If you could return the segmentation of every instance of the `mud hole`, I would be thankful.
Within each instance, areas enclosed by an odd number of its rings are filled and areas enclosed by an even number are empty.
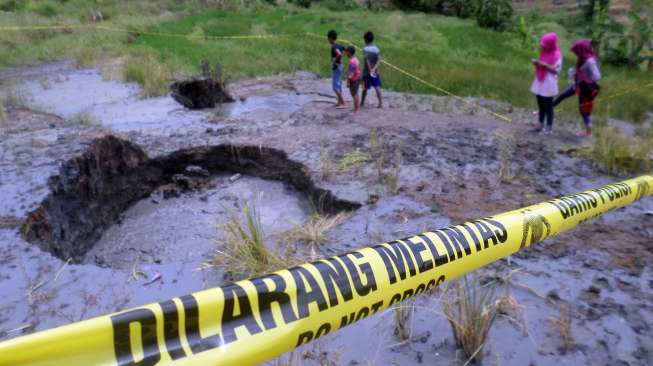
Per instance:
[[[58,175],[49,179],[50,193],[36,210],[31,211],[20,229],[23,239],[38,244],[44,249],[65,260],[69,258],[78,261],[93,245],[103,232],[118,219],[119,215],[135,202],[150,195],[156,188],[162,190],[164,196],[178,196],[180,191],[193,191],[208,185],[210,176],[219,173],[235,173],[282,181],[287,183],[303,194],[326,214],[359,208],[360,204],[337,199],[328,191],[316,187],[301,164],[289,160],[283,151],[263,147],[224,145],[200,147],[179,150],[162,157],[151,160],[141,148],[127,141],[111,136],[107,136],[92,141],[86,153],[64,163]]]
[[[316,255],[325,256],[496,213],[612,182],[622,177],[603,176],[591,163],[567,153],[583,144],[566,125],[545,138],[531,134],[532,112],[483,99],[474,101],[510,114],[515,123],[508,126],[487,116],[483,111],[451,98],[386,92],[388,109],[365,108],[357,115],[333,108],[329,82],[308,73],[260,78],[234,83],[228,88],[237,102],[199,111],[181,108],[170,96],[140,100],[138,86],[103,80],[98,70],[76,70],[64,63],[0,72],[1,77],[13,79],[2,88],[18,88],[27,95],[24,105],[7,109],[7,120],[0,127],[0,340],[131,307],[178,296],[225,283],[219,271],[196,269],[225,240],[219,228],[230,210],[238,210],[244,201],[259,201],[264,231],[276,251],[280,246],[279,234],[309,216],[310,202],[326,196],[330,212],[356,209],[347,221],[328,232],[328,243],[318,248]],[[499,280],[498,294],[512,296],[520,310],[494,320],[484,352],[485,365],[653,365],[653,247],[653,200],[645,199],[474,272],[486,280]],[[462,365],[466,361],[455,345],[449,323],[441,314],[441,289],[415,300],[408,341],[401,342],[395,335],[393,311],[385,311],[295,351],[309,365],[324,357],[334,364]],[[80,112],[93,123],[80,123]],[[505,149],[509,137],[516,142]]]

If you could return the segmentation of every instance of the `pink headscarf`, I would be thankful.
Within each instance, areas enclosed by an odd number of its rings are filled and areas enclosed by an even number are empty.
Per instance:
[[[541,49],[539,57],[539,60],[550,65],[554,65],[562,56],[558,45],[557,38],[557,34],[554,32],[545,34],[541,39],[540,42]],[[540,66],[536,66],[536,76],[539,81],[543,81],[548,73],[548,70],[544,67]]]
[[[575,44],[571,47],[571,51],[577,56],[576,70],[578,75],[578,72],[584,63],[589,59],[596,56],[590,41],[586,39],[580,39],[574,43]]]

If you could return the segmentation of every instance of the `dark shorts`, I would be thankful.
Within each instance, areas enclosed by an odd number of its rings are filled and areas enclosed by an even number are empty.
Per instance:
[[[364,78],[365,88],[366,90],[372,88],[381,87],[381,79],[379,74],[377,74],[374,78],[370,75],[365,75]]]
[[[349,89],[352,95],[353,96],[357,95],[359,90],[360,83],[360,79],[358,80],[349,82]]]

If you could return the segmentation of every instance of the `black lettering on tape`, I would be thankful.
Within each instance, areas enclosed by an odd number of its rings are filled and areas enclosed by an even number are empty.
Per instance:
[[[369,314],[369,308],[367,307],[362,307],[358,312],[356,317],[356,321],[358,321],[368,316]]]
[[[343,328],[348,325],[354,322],[355,317],[356,313],[354,312],[353,312],[349,314],[349,316],[346,315],[341,318],[341,321],[340,328]]]
[[[496,237],[500,244],[501,243],[505,243],[508,239],[508,231],[505,226],[500,222],[490,217],[488,218],[484,218],[483,221],[486,222],[492,226],[499,230],[494,230],[495,237]]]
[[[483,241],[483,246],[486,250],[489,246],[489,242],[492,241],[494,246],[498,244],[498,239],[495,234],[495,232],[491,230],[487,223],[482,220],[475,220],[471,222],[476,228],[479,232]]]
[[[372,247],[379,255],[382,259],[384,263],[389,279],[390,284],[393,284],[397,282],[397,275],[402,280],[406,279],[407,275],[406,270],[405,260],[402,252],[399,248],[401,244],[397,240],[386,244],[380,244]]]
[[[422,293],[425,289],[426,285],[424,284],[420,284],[415,290],[415,296],[416,296]]]
[[[297,290],[297,304],[299,319],[307,318],[310,314],[309,307],[310,303],[315,303],[320,311],[326,310],[328,307],[325,296],[322,291],[315,278],[311,272],[303,267],[300,266],[289,269],[289,270],[296,284]]]
[[[383,305],[383,301],[382,300],[373,304],[372,303],[371,310],[371,314],[375,314],[381,307]]]
[[[369,293],[377,290],[376,279],[371,265],[367,262],[361,263],[356,268],[350,256],[356,259],[360,259],[364,257],[364,255],[358,251],[354,251],[337,257],[341,261],[345,264],[349,272],[353,282],[357,293],[360,296],[365,296]],[[361,274],[363,275],[364,281],[361,280]]]
[[[116,357],[116,364],[123,366],[151,366],[155,365],[160,361],[161,357],[160,351],[157,343],[156,316],[152,310],[145,308],[136,309],[121,313],[110,317],[112,322],[113,330],[114,349]],[[136,362],[131,345],[132,342],[130,328],[131,324],[136,324],[140,325],[140,339],[143,356],[142,360]]]
[[[214,335],[204,338],[200,335],[199,320],[199,308],[196,300],[192,294],[190,295],[185,295],[179,298],[183,305],[184,310],[185,328],[186,338],[193,353],[196,354],[211,349],[219,347],[222,342],[219,335]]]
[[[433,268],[433,261],[430,259],[424,260],[422,256],[422,252],[426,250],[426,247],[422,241],[418,241],[419,239],[418,237],[414,237],[405,240],[405,242],[410,249],[416,261],[417,267],[420,273],[422,273]]]
[[[346,269],[340,262],[333,258],[330,259],[318,261],[311,264],[319,271],[319,272],[326,286],[330,307],[336,306],[338,303],[338,297],[336,291],[336,287],[345,302],[353,299],[351,284]]]
[[[319,338],[329,333],[331,329],[331,324],[327,322],[327,323],[322,324],[318,329],[315,334],[315,339]]]
[[[311,331],[307,331],[302,333],[298,336],[298,340],[296,346],[297,347],[310,342],[313,338],[313,332]]]
[[[237,340],[235,330],[240,327],[244,327],[252,335],[262,332],[262,328],[254,316],[249,297],[245,290],[239,284],[233,283],[221,288],[224,294],[224,308],[221,321],[224,344],[228,344]],[[236,314],[236,305],[238,308],[238,314]]]
[[[258,302],[260,316],[266,331],[277,327],[272,310],[272,304],[277,304],[281,311],[285,323],[288,324],[297,320],[298,318],[292,307],[290,294],[286,293],[286,282],[279,274],[270,274],[250,280],[257,290]],[[270,288],[265,280],[274,282],[274,289]]]
[[[392,295],[390,302],[389,301],[389,306],[391,306],[395,304],[396,303],[400,302],[402,297],[400,293],[399,293]]]
[[[451,227],[443,230],[451,242],[457,250],[459,254],[461,249],[465,251],[465,255],[471,255],[471,249],[469,244],[463,233],[461,232],[459,228],[455,227]]]
[[[438,230],[432,232],[437,235],[440,240],[444,245],[447,251],[449,258],[448,256],[448,261],[451,262],[456,260],[456,254],[460,254],[458,258],[462,257],[462,252],[456,253],[453,251],[452,246],[446,236]]]
[[[159,303],[159,304],[163,312],[164,326],[164,338],[167,352],[173,360],[176,360],[187,356],[180,342],[180,335],[179,322],[180,324],[179,313],[176,305],[173,300],[167,300]]]
[[[405,290],[401,299],[401,301],[404,301],[409,298],[413,296],[414,292],[414,290],[412,289],[409,289]]]
[[[438,253],[437,249],[434,244],[428,236],[424,234],[417,236],[426,244],[430,251],[434,259],[436,268],[437,267],[445,264],[449,262],[448,261],[447,256],[443,254],[442,255]]]

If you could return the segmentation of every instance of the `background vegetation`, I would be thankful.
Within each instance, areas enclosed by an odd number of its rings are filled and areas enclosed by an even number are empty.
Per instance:
[[[308,32],[321,36],[332,28],[337,29],[343,38],[362,45],[362,34],[368,30],[374,31],[385,59],[456,94],[501,100],[519,106],[534,106],[534,99],[528,90],[534,72],[530,60],[537,55],[537,39],[543,32],[556,31],[560,35],[565,56],[565,70],[576,60],[568,50],[573,40],[587,34],[596,16],[571,18],[565,14],[542,16],[534,12],[511,17],[508,24],[502,21],[504,32],[479,27],[476,20],[418,12],[408,13],[396,10],[368,11],[349,1],[313,1],[309,9],[291,5],[274,7],[266,0],[189,0],[183,1],[65,0],[0,1],[0,20],[0,26],[52,24],[99,25],[110,28],[129,29],[131,33],[89,28],[48,31],[0,31],[0,67],[73,58],[81,68],[118,56],[126,56],[123,77],[143,84],[148,89],[144,95],[155,95],[166,91],[166,80],[176,75],[196,73],[203,58],[221,62],[231,79],[306,70],[328,76],[328,46],[325,39],[299,35]],[[653,74],[631,63],[625,66],[603,65],[602,91],[605,96],[653,83]],[[653,107],[653,95],[650,88],[643,88],[611,100],[610,116],[641,122]],[[435,93],[431,89],[388,69],[382,70],[385,87],[400,91]],[[211,36],[238,35],[283,35],[277,38],[244,40],[210,40]],[[577,116],[575,103],[568,102],[561,108],[562,115]],[[183,35],[178,37],[141,34],[142,30]],[[633,30],[633,39],[646,36]],[[562,76],[559,82],[563,88],[568,81]],[[637,27],[645,28],[648,20]],[[147,80],[151,74],[157,80]],[[646,51],[647,40],[641,48]]]

